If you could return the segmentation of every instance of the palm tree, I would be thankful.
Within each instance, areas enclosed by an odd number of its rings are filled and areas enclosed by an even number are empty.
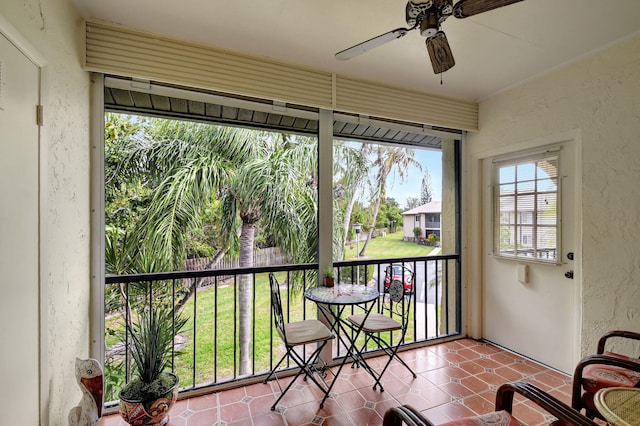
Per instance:
[[[353,148],[343,143],[338,143],[334,145],[334,177],[339,181],[334,183],[334,203],[341,202],[340,208],[334,207],[334,217],[337,220],[342,219],[342,227],[338,244],[334,244],[334,259],[342,259],[345,246],[349,230],[352,213],[357,197],[357,191],[368,178],[367,172],[368,168],[367,157],[370,151],[370,144],[361,144],[360,149]],[[335,190],[339,185],[340,191]],[[337,229],[333,232],[337,235]]]
[[[412,149],[379,145],[375,149],[376,159],[372,165],[378,169],[375,180],[376,184],[376,189],[373,193],[372,198],[375,203],[374,209],[367,237],[358,256],[364,256],[369,241],[375,228],[377,217],[380,207],[381,200],[386,196],[386,184],[387,178],[393,167],[397,167],[398,174],[401,180],[405,178],[409,165],[414,165],[421,170],[423,166],[414,160],[415,153]]]
[[[224,213],[222,227],[230,231],[228,238],[233,240],[237,235],[234,230],[240,228],[239,242],[240,252],[240,268],[249,268],[253,266],[253,256],[256,227],[260,224],[284,252],[290,255],[294,263],[311,262],[314,258],[317,251],[317,208],[316,191],[311,171],[315,169],[315,145],[308,140],[291,138],[283,134],[282,138],[262,137],[261,149],[256,151],[257,155],[240,165],[222,195],[222,204]],[[241,275],[239,281],[239,327],[240,359],[239,370],[240,376],[251,372],[250,343],[252,318],[250,310],[253,294],[251,275]]]
[[[226,251],[239,251],[241,269],[253,266],[253,254],[257,229],[261,229],[295,262],[311,262],[317,251],[317,205],[314,174],[317,154],[314,141],[308,138],[283,135],[254,130],[166,120],[151,120],[150,137],[140,138],[125,159],[127,172],[153,189],[153,196],[143,217],[136,228],[134,240],[140,243],[140,249],[149,254],[161,264],[176,268],[183,268],[189,234],[201,226],[203,210],[218,198],[220,225],[220,248],[213,261]],[[240,276],[238,292],[240,366],[238,372],[242,375],[250,372],[250,351],[252,287],[249,275]],[[193,283],[179,304],[184,304],[198,287]]]

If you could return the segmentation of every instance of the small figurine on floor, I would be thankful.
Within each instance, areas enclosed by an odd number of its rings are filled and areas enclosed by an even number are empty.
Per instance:
[[[77,382],[82,391],[83,395],[79,405],[72,408],[69,413],[69,426],[97,426],[99,422],[102,412],[103,400],[103,371],[98,361],[94,359],[83,359],[76,358],[75,365],[75,374]]]

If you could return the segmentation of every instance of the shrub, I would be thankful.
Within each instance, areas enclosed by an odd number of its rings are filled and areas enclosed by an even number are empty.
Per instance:
[[[422,229],[419,227],[414,227],[413,232],[414,235],[416,239],[420,238],[422,234]]]

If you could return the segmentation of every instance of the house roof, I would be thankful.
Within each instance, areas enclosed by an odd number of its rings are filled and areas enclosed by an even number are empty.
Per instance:
[[[403,215],[414,215],[424,213],[441,213],[441,201],[435,201],[428,203],[422,205],[406,211],[401,214]]]

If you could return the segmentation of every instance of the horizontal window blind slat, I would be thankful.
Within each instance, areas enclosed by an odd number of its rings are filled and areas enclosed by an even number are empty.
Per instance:
[[[337,76],[336,81],[336,108],[343,111],[383,116],[389,118],[403,117],[403,119],[455,128],[463,130],[477,130],[478,107],[476,103],[462,101],[418,92],[355,79]]]
[[[174,40],[116,26],[90,21],[86,22],[85,60],[85,68],[89,70],[192,86],[250,96],[256,96],[320,107],[330,108],[332,103],[331,83],[333,79],[331,73],[311,70],[282,64],[186,42]]]
[[[361,80],[326,72],[216,48],[198,43],[174,39],[99,21],[90,20],[85,23],[85,59],[84,68],[91,71],[150,80],[240,95],[294,103],[306,106],[336,110],[348,113],[363,114],[387,119],[407,121],[460,130],[478,130],[478,104],[474,103]]]

